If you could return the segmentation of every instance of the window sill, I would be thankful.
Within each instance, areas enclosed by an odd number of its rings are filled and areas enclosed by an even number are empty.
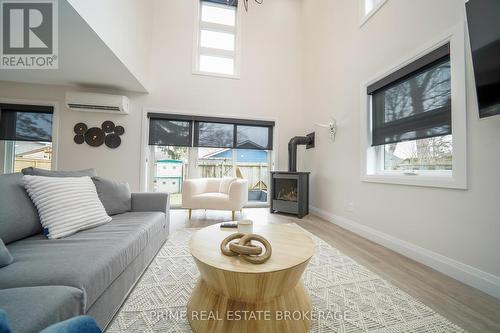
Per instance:
[[[231,75],[215,73],[193,70],[192,74],[195,75],[206,76],[211,77],[222,78],[238,80],[240,79],[239,73],[238,75]]]
[[[369,13],[365,14],[364,15],[364,11],[361,15],[360,22],[360,28],[372,17],[380,10],[387,1],[388,0],[383,0],[375,6]]]
[[[413,175],[409,175],[397,174],[393,175],[387,174],[371,174],[361,176],[361,181],[366,182],[390,184],[412,186],[444,188],[466,190],[467,186],[466,181],[454,178],[450,176]]]

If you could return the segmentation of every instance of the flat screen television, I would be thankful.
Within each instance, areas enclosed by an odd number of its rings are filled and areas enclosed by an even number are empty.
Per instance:
[[[474,72],[480,118],[482,118],[500,114],[500,0],[469,0],[466,4],[466,9]]]

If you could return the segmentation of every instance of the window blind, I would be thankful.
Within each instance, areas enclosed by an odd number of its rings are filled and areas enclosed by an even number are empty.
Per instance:
[[[432,52],[390,75],[371,85],[367,89],[367,93],[372,96],[372,146],[376,146],[404,141],[420,139],[451,134],[451,80],[449,43]]]
[[[238,6],[238,0],[202,0],[202,2],[205,2],[219,4],[236,7]]]
[[[150,125],[149,140],[150,145],[205,147],[216,148],[231,148],[246,149],[269,150],[273,150],[273,130],[275,123],[271,121],[267,121],[227,118],[195,116],[172,114],[148,113]]]
[[[149,145],[166,146],[177,146],[188,147],[192,146],[192,122],[190,121],[150,118],[149,141]]]
[[[21,105],[15,104],[0,104],[0,140],[25,141],[29,141],[52,142],[53,106],[47,106]]]

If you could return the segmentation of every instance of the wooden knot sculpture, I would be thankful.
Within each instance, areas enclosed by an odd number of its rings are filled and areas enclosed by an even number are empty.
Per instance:
[[[256,234],[235,233],[225,238],[220,245],[221,252],[225,255],[230,256],[238,256],[249,263],[256,264],[261,264],[267,261],[270,257],[272,253],[272,247],[268,240],[261,236]],[[262,255],[262,248],[259,246],[251,244],[251,240],[259,242],[264,246],[265,251]],[[238,239],[240,240],[237,242],[231,242]]]

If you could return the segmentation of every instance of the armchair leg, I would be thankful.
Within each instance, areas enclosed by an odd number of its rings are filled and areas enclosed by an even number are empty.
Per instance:
[[[235,219],[235,212],[233,209],[232,214],[232,221],[236,220]]]
[[[189,209],[189,219],[191,219],[192,213],[192,209]]]

